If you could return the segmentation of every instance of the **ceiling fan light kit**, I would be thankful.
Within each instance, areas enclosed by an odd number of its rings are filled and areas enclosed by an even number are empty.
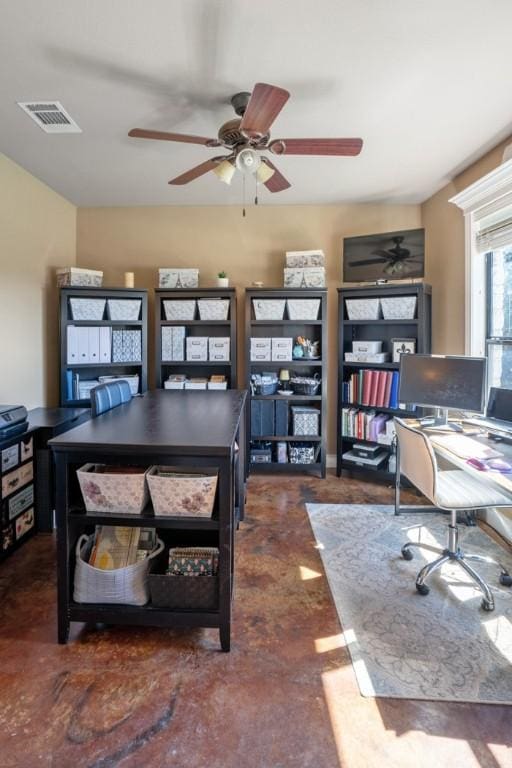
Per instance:
[[[289,188],[290,184],[268,158],[259,157],[258,152],[266,150],[275,155],[355,156],[361,152],[363,141],[358,138],[309,138],[277,139],[270,141],[270,128],[290,97],[289,92],[282,88],[264,83],[257,83],[252,92],[240,92],[231,97],[231,104],[239,117],[228,121],[221,126],[216,139],[199,136],[133,128],[129,133],[129,137],[198,144],[211,148],[223,147],[231,152],[228,156],[213,158],[168,181],[172,185],[183,185],[211,171],[224,183],[230,184],[236,169],[247,175],[254,175],[257,181],[263,183],[270,192],[275,193]]]

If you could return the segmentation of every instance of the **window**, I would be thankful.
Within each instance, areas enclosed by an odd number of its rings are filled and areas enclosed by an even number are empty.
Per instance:
[[[495,250],[486,254],[487,294],[486,351],[488,358],[488,386],[502,387],[512,389],[512,244]]]

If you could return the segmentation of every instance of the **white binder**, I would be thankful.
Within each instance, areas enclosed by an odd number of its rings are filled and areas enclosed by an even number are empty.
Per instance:
[[[67,364],[74,364],[78,362],[78,344],[77,327],[70,324],[67,328]]]
[[[89,362],[89,327],[78,327],[76,328],[78,339],[78,363],[83,364]]]
[[[100,362],[100,327],[88,327],[88,351],[89,363],[96,363]]]
[[[100,362],[105,363],[111,363],[111,349],[112,343],[111,338],[111,334],[112,328],[103,326],[99,328],[100,333],[99,338],[99,354]]]

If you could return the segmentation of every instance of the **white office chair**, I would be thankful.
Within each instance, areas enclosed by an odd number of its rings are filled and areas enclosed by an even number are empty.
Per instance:
[[[424,580],[445,563],[451,560],[459,564],[483,592],[482,608],[487,611],[494,611],[494,597],[489,587],[466,561],[476,561],[496,564],[501,569],[500,583],[505,586],[512,586],[512,578],[502,564],[483,556],[463,553],[458,545],[457,511],[498,506],[511,506],[510,498],[478,480],[462,470],[438,470],[436,456],[426,435],[422,431],[409,426],[400,419],[395,418],[398,447],[397,473],[402,474],[428,498],[434,506],[450,512],[447,547],[443,549],[419,542],[408,542],[400,549],[405,560],[412,560],[413,556],[412,548],[416,547],[430,551],[440,555],[437,559],[422,568],[416,577],[416,588],[420,594],[425,595],[430,591]]]

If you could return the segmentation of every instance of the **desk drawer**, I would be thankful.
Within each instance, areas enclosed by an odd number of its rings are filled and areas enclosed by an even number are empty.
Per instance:
[[[2,497],[5,498],[18,489],[29,482],[33,479],[33,462],[30,462],[3,476],[2,481]]]
[[[10,498],[8,502],[8,517],[10,522],[20,513],[34,504],[34,485],[29,485]]]

